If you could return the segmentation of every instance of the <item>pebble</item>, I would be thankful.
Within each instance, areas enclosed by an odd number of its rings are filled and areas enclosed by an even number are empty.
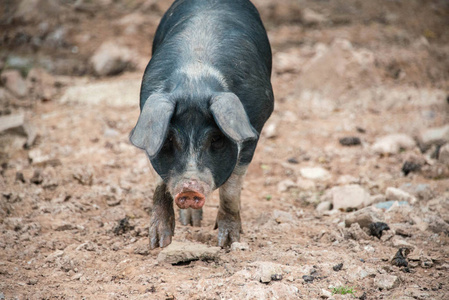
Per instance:
[[[404,201],[399,201],[401,202],[395,201],[384,201],[386,202],[381,202],[374,205],[376,208],[388,210],[389,209],[390,209],[396,202],[398,206],[408,206],[409,204],[408,202]]]
[[[299,171],[301,176],[308,179],[315,180],[325,180],[330,178],[330,173],[326,169],[319,167],[304,167],[306,168],[301,168]]]
[[[298,178],[297,182],[296,183],[297,187],[302,190],[314,190],[316,189],[316,185],[314,181],[307,179]]]
[[[434,197],[434,194],[429,184],[419,184],[405,183],[399,187],[399,189],[411,194],[417,198],[418,199],[427,201]]]
[[[264,130],[264,136],[269,139],[274,138],[278,136],[277,124],[275,123],[270,123]]]
[[[427,129],[420,132],[418,136],[418,140],[420,147],[422,151],[426,151],[433,145],[442,145],[445,143],[449,142],[449,124],[442,127],[432,128]]]
[[[238,250],[242,251],[246,251],[250,250],[249,245],[247,243],[243,242],[235,242],[231,244],[231,251],[238,251]]]
[[[2,72],[1,77],[1,81],[5,87],[17,97],[21,98],[26,96],[28,92],[28,87],[25,80],[21,75],[19,71],[15,70],[7,70]]]
[[[340,139],[339,138],[339,143],[344,146],[351,146],[360,145],[361,143],[361,142],[360,138],[356,137],[344,137]]]
[[[287,179],[280,181],[277,186],[278,192],[282,193],[283,192],[287,192],[289,189],[297,187],[297,184],[291,180],[290,179]]]
[[[19,135],[26,136],[27,138],[25,145],[26,147],[30,147],[34,144],[37,134],[36,128],[31,123],[27,121],[23,113],[19,113],[17,114],[13,114],[4,116],[0,116],[0,133],[5,132],[11,133]]]
[[[173,241],[170,245],[163,249],[159,254],[157,258],[158,262],[164,262],[174,264],[196,260],[214,260],[218,259],[221,248],[219,247],[210,247],[206,245],[186,242],[181,242]]]
[[[331,210],[332,206],[332,203],[329,201],[324,201],[320,203],[319,203],[316,208],[316,211],[321,213],[322,212],[328,211]]]
[[[398,153],[402,149],[409,149],[414,148],[416,144],[414,140],[409,136],[405,134],[391,134],[382,137],[376,140],[376,141],[372,146],[373,151],[378,154],[394,154]]]
[[[345,226],[348,227],[355,223],[359,224],[361,228],[369,228],[369,227],[372,223],[377,222],[380,220],[380,214],[375,208],[371,207],[367,207],[360,210],[352,212],[346,215],[345,222]]]
[[[418,200],[413,196],[406,192],[400,189],[392,187],[388,187],[386,190],[386,196],[387,200],[391,200],[395,201],[406,202],[413,204]]]
[[[100,76],[106,76],[115,75],[120,73],[124,71],[127,67],[131,65],[133,56],[135,55],[129,48],[122,45],[114,41],[106,41],[98,48],[90,59],[90,63],[92,66],[96,74]]]
[[[385,274],[378,274],[374,279],[374,284],[378,289],[383,290],[389,290],[399,285],[399,280],[397,276]]]
[[[278,278],[284,273],[282,269],[282,265],[271,262],[259,261],[258,261],[251,264],[252,266],[256,266],[257,270],[255,274],[255,278],[261,282],[263,283],[267,283],[271,282],[274,278]]]
[[[444,164],[449,165],[449,143],[446,143],[445,145],[440,148],[438,159],[439,161],[440,162]]]
[[[333,205],[333,209],[340,210],[346,210],[356,208],[360,208],[367,205],[371,202],[371,198],[369,193],[363,188],[360,185],[350,184],[351,185],[339,186],[334,187],[326,192],[324,198],[332,201]]]

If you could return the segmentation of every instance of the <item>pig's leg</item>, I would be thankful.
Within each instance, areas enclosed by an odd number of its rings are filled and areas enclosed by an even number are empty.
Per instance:
[[[159,247],[164,247],[168,246],[171,242],[174,234],[175,223],[175,219],[173,205],[173,199],[168,191],[165,183],[161,182],[157,186],[154,193],[153,200],[153,206],[151,214],[150,225],[149,230],[150,248],[153,249]]]
[[[181,224],[185,226],[190,225],[197,227],[201,227],[201,222],[203,213],[202,208],[200,209],[195,209],[189,208],[187,209],[181,209],[179,210],[180,216],[180,220]]]
[[[240,214],[240,198],[243,181],[244,176],[248,167],[237,166],[233,173],[224,185],[222,185],[219,190],[220,202],[219,210],[217,216],[215,227],[218,231],[218,245],[221,247],[225,247],[230,245],[234,242],[240,242],[240,235],[243,231],[242,230]]]

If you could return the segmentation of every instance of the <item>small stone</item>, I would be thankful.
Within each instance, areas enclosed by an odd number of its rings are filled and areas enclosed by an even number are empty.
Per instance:
[[[388,187],[386,191],[386,196],[387,200],[399,201],[403,202],[404,201],[412,204],[416,202],[417,200],[415,197],[404,191],[400,189],[392,187]]]
[[[305,8],[302,12],[302,18],[301,18],[304,23],[305,24],[310,26],[311,25],[315,25],[327,22],[328,21],[326,17],[323,15],[308,8]]]
[[[22,172],[16,172],[16,178],[15,180],[19,182],[25,183],[26,181]]]
[[[449,142],[449,124],[442,127],[434,128],[430,128],[423,131],[418,135],[419,146],[423,152],[427,151],[432,145],[442,145],[448,142]]]
[[[90,58],[90,62],[96,74],[100,76],[107,76],[114,75],[118,74],[122,72],[132,64],[132,59],[135,54],[127,47],[123,46],[118,43],[114,41],[106,41],[95,51],[94,55]]]
[[[340,210],[348,210],[356,208],[360,208],[369,204],[371,200],[370,195],[366,190],[359,185],[350,184],[352,185],[338,186],[334,187],[326,192],[325,199],[330,199],[333,204],[333,209]]]
[[[343,266],[343,263],[340,263],[338,264],[334,266],[333,265],[333,270],[337,272],[341,270]]]
[[[302,276],[303,280],[307,283],[310,283],[314,281],[315,277],[311,275],[306,275]]]
[[[134,225],[133,227],[129,222],[129,217],[126,216],[126,217],[120,220],[119,220],[118,224],[114,227],[113,231],[115,235],[120,235],[130,231],[134,229]]]
[[[252,263],[252,265],[257,267],[257,270],[255,274],[256,279],[263,283],[268,283],[272,281],[274,276],[274,278],[281,278],[282,280],[283,273],[282,266],[279,264],[273,263],[271,262],[260,261]]]
[[[372,148],[375,153],[382,154],[394,154],[398,153],[402,149],[406,150],[415,147],[416,143],[411,137],[405,134],[390,134],[392,135],[387,135],[380,138],[373,144]]]
[[[270,123],[264,130],[264,136],[269,139],[277,137],[278,133],[277,132],[277,124],[275,123]]]
[[[292,215],[293,214],[291,214],[287,212],[278,210],[274,210],[273,213],[273,217],[278,224],[287,223],[294,223],[295,221]]]
[[[321,289],[320,292],[320,297],[325,299],[330,298],[332,297],[332,293],[329,291],[325,289]]]
[[[137,254],[141,255],[146,256],[150,254],[150,248],[148,243],[144,243],[146,244],[139,245],[134,249],[134,253]]]
[[[372,239],[368,236],[368,234],[363,231],[358,223],[353,223],[349,228],[345,229],[344,233],[345,235],[345,239],[352,239],[357,241],[360,240],[368,240]]]
[[[238,242],[235,242],[231,244],[231,251],[248,251],[250,249],[248,244],[243,242],[242,243]]]
[[[277,188],[280,193],[285,192],[287,192],[289,189],[297,187],[297,186],[293,181],[289,179],[285,179],[285,180],[280,181],[277,186]]]
[[[344,137],[340,139],[339,138],[339,143],[344,146],[351,146],[360,145],[361,143],[361,142],[360,138],[356,137]]]
[[[382,236],[382,234],[384,230],[390,230],[390,228],[386,223],[380,222],[374,222],[369,225],[370,235],[377,237],[379,240]]]
[[[419,172],[421,169],[421,164],[413,162],[414,161],[407,161],[405,162],[404,163],[402,169],[401,169],[405,176],[406,176],[410,173],[415,172]]]
[[[26,119],[24,113],[18,113],[20,114],[15,114],[3,116],[0,116],[0,133],[4,132],[9,133],[15,134],[27,137],[25,145],[26,147],[30,147],[33,145],[37,135],[36,128],[29,123]]]
[[[374,282],[374,284],[378,289],[383,290],[389,290],[399,285],[399,280],[397,276],[385,274],[379,274],[375,277]]]
[[[201,244],[189,243],[185,243],[173,241],[170,245],[163,249],[159,254],[157,260],[160,262],[164,262],[172,264],[187,262],[195,260],[204,260],[206,261],[210,260],[214,261],[218,258],[221,248],[219,247],[211,247]],[[271,281],[271,275],[270,278]]]
[[[449,165],[449,143],[446,144],[440,148],[438,159],[439,161],[440,162],[444,164]]]
[[[19,71],[15,70],[7,70],[2,72],[1,76],[1,80],[4,86],[16,96],[21,98],[26,96],[28,92],[28,88],[26,82],[22,77]]]
[[[307,191],[308,190],[314,190],[316,189],[316,185],[314,181],[307,179],[305,179],[299,178],[296,183],[296,184],[299,189]]]
[[[38,185],[42,183],[43,182],[42,171],[40,169],[36,169],[34,172],[34,173],[31,179],[30,178],[30,182],[35,184]]]
[[[332,203],[329,201],[324,201],[320,203],[319,203],[316,208],[316,211],[321,213],[327,211],[331,210],[332,208]]]
[[[384,201],[386,202],[381,202],[374,205],[376,208],[380,209],[389,210],[393,205],[397,203],[398,206],[409,206],[409,203],[405,201],[397,202],[399,201]]]
[[[300,169],[300,175],[305,178],[313,180],[326,180],[330,178],[330,174],[326,169],[319,167],[306,167]]]

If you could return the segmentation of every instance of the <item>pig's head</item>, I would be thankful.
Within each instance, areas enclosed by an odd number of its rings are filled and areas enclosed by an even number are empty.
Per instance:
[[[229,178],[237,163],[242,143],[249,140],[257,140],[258,134],[251,125],[243,106],[237,96],[232,93],[219,93],[211,97],[208,101],[200,102],[175,97],[170,94],[153,94],[148,98],[143,107],[137,123],[130,136],[131,143],[137,147],[145,150],[154,168],[168,186],[169,191],[173,196],[178,207],[200,209],[204,204],[207,196],[215,189],[221,186]]]

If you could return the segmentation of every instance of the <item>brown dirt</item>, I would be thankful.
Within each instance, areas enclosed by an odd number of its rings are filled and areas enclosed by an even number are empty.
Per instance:
[[[139,79],[149,58],[152,37],[160,17],[168,5],[165,1],[46,1],[48,10],[26,12],[25,17],[16,15],[17,1],[9,1],[1,8],[0,47],[1,68],[8,68],[8,58],[12,55],[28,58],[33,63],[20,70],[25,74],[34,66],[44,67],[54,75],[56,93],[52,99],[38,100],[32,93],[24,99],[7,98],[1,114],[24,110],[40,136],[30,149],[24,149],[10,136],[1,136],[0,219],[0,299],[51,299],[320,299],[330,297],[324,292],[340,286],[354,288],[356,298],[366,293],[366,299],[449,299],[449,232],[443,230],[449,221],[449,177],[422,171],[405,176],[401,171],[402,164],[412,156],[424,157],[416,147],[391,155],[377,155],[370,146],[382,135],[399,132],[414,136],[422,129],[449,124],[448,90],[449,86],[449,6],[447,1],[254,1],[261,11],[272,43],[274,58],[273,83],[277,108],[268,123],[276,128],[274,138],[263,135],[248,173],[242,194],[243,242],[249,244],[249,250],[222,250],[216,261],[193,261],[188,264],[172,265],[157,260],[160,250],[148,251],[148,222],[155,182],[145,154],[128,144],[128,134],[138,118],[138,98],[134,104],[91,104],[82,101],[63,103],[58,99],[69,86],[99,82],[114,85],[117,80]],[[384,195],[387,187],[427,184],[427,193],[412,205],[383,212],[383,219],[393,228],[405,230],[409,236],[391,234],[380,239],[353,232],[357,229],[343,227],[347,212],[334,211],[323,214],[315,210],[327,190],[341,183],[348,174],[372,195]],[[118,77],[98,79],[92,76],[87,61],[103,40],[118,39],[141,54],[137,64]],[[177,221],[174,239],[216,246],[217,240],[213,227],[218,207],[218,192],[205,205],[203,228],[183,227]],[[297,182],[301,177],[299,169],[306,166],[322,167],[330,172],[331,178],[319,181],[309,190],[296,186],[282,191],[277,186],[287,179]],[[410,272],[405,272],[389,262],[404,242],[413,249],[409,257]],[[258,281],[259,266],[268,262],[277,264],[282,276],[266,284]],[[380,289],[375,280],[386,274],[397,276],[398,283],[391,289]],[[338,141],[344,136],[359,136],[363,145],[344,148]],[[65,37],[52,44],[45,38],[62,25],[66,31]],[[323,15],[325,20],[315,23],[303,16],[306,7]],[[48,156],[47,162],[37,163],[29,160],[31,151],[40,151],[39,156]],[[50,28],[44,35],[38,31],[44,19]],[[114,229],[126,216],[130,222],[120,230]],[[316,62],[318,52],[336,48]],[[346,41],[351,42],[348,52],[337,47]],[[352,295],[332,295],[333,299],[353,299]],[[305,282],[303,275],[314,275],[313,282]],[[332,267],[343,262],[342,271],[334,271]],[[33,37],[38,37],[44,42],[40,45]],[[344,69],[328,67],[335,63]],[[25,182],[16,179],[21,172]],[[127,22],[116,22],[131,15]],[[354,63],[353,54],[362,60]],[[293,157],[298,163],[288,162]]]

